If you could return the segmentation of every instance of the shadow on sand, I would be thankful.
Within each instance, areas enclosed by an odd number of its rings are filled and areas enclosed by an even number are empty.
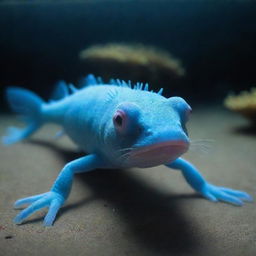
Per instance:
[[[232,131],[235,133],[251,136],[256,136],[256,124],[252,124],[248,123],[249,124],[233,128]]]
[[[64,206],[60,212],[59,216],[70,209],[86,203],[90,200],[100,198],[105,200],[108,206],[117,210],[124,222],[127,226],[128,232],[132,234],[143,246],[157,254],[165,253],[178,255],[180,253],[191,253],[197,251],[199,246],[199,239],[193,234],[197,233],[193,227],[193,233],[191,225],[186,219],[186,214],[181,210],[180,203],[183,200],[199,197],[196,195],[190,195],[172,196],[164,194],[151,187],[132,175],[127,170],[96,170],[88,173],[76,175],[84,184],[92,190],[94,194],[94,198],[85,199],[75,204]],[[85,155],[83,154],[60,148],[52,143],[34,139],[27,142],[47,147],[58,154],[68,162]]]

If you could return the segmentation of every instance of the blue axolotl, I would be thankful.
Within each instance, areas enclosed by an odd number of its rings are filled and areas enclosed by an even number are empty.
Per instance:
[[[179,157],[188,150],[190,143],[185,125],[191,113],[191,108],[184,99],[177,97],[166,98],[162,95],[162,89],[157,93],[148,90],[148,84],[138,83],[132,86],[131,83],[118,80],[111,80],[108,84],[104,84],[101,78],[96,78],[91,74],[84,79],[83,88],[78,90],[72,85],[67,88],[64,82],[60,83],[54,98],[48,103],[44,102],[39,96],[27,90],[15,87],[9,87],[6,94],[10,107],[25,118],[27,125],[24,129],[9,127],[6,135],[2,140],[4,144],[12,144],[28,137],[46,123],[51,122],[61,125],[68,136],[82,149],[89,154],[66,164],[60,173],[49,192],[21,199],[15,202],[14,207],[19,207],[29,203],[29,206],[20,212],[13,221],[19,225],[29,216],[42,208],[49,207],[48,212],[44,219],[44,226],[52,226],[57,213],[68,197],[70,192],[74,174],[91,171],[97,168],[120,168],[137,167],[144,168],[162,165],[175,169],[180,169],[183,175],[192,188],[211,201],[224,201],[236,205],[242,205],[244,201],[251,201],[252,197],[244,192],[223,187],[219,187],[208,183],[193,165]],[[72,94],[68,95],[71,89]]]

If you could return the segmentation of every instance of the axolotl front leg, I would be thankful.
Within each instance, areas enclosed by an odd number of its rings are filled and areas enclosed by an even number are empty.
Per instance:
[[[165,166],[175,169],[180,169],[186,181],[190,184],[192,188],[201,194],[206,198],[214,202],[221,201],[227,202],[239,206],[243,205],[243,201],[252,201],[252,197],[248,194],[246,192],[235,190],[229,188],[223,187],[219,187],[211,184],[207,182],[196,168],[196,167],[187,161],[181,158],[179,158],[171,163]]]
[[[92,170],[98,168],[106,167],[106,163],[98,156],[94,154],[92,154],[73,161],[65,165],[57,178],[50,191],[45,193],[21,199],[15,202],[14,207],[17,208],[25,204],[31,204],[23,210],[15,217],[14,221],[16,224],[20,224],[29,216],[39,210],[48,206],[49,210],[44,219],[44,226],[51,226],[53,223],[59,210],[66,200],[70,192],[73,180],[74,173],[78,173],[87,172]]]

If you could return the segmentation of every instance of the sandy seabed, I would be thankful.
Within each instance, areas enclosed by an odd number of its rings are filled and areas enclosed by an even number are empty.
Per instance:
[[[59,129],[52,125],[46,125],[28,141],[8,147],[0,146],[0,255],[77,255],[112,255],[143,255],[147,256],[156,255],[231,255],[256,256],[256,203],[246,203],[242,208],[222,203],[212,203],[200,197],[189,187],[180,173],[162,166],[146,169],[116,170],[98,170],[85,174],[77,175],[74,181],[72,192],[67,202],[60,212],[54,226],[46,228],[42,226],[42,218],[46,211],[45,209],[33,215],[22,225],[13,225],[12,220],[19,211],[12,208],[14,201],[20,198],[48,191],[63,165],[81,155],[73,144],[65,137],[59,140],[51,139]],[[183,157],[194,163],[210,183],[246,191],[256,198],[256,131],[249,127],[243,119],[218,107],[204,109],[195,109],[188,127],[192,140],[203,139],[213,140],[208,151],[203,153],[202,147],[192,146],[191,151]],[[9,125],[17,125],[16,119],[9,115],[1,115],[0,120],[0,134],[4,133],[5,128]]]

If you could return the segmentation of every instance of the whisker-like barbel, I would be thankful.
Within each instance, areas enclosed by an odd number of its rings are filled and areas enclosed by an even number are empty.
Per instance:
[[[212,139],[196,139],[194,140],[190,140],[190,150],[196,152],[205,153],[209,153],[209,152],[212,147],[212,144],[216,141]]]

